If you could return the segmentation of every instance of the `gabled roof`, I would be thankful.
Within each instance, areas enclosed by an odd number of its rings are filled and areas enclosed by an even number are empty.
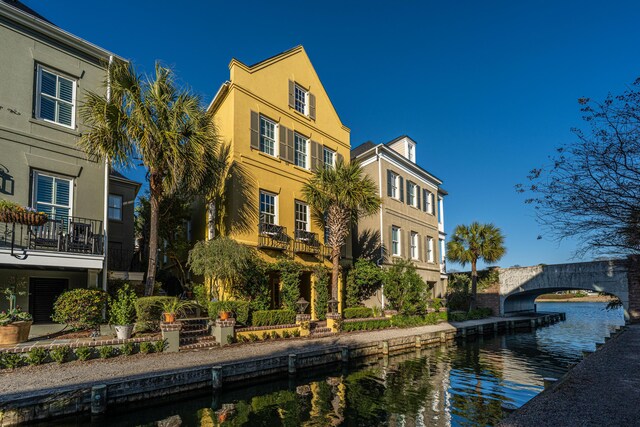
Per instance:
[[[375,145],[372,141],[367,141],[352,149],[351,150],[350,155],[351,159],[353,159],[372,148],[376,146]]]
[[[110,179],[113,179],[117,181],[126,183],[136,187],[138,191],[141,186],[142,186],[142,183],[132,180],[128,178],[119,172],[112,168],[110,170]]]
[[[384,144],[387,146],[390,146],[396,142],[397,142],[405,138],[407,138],[417,144],[417,143],[414,139],[409,136],[405,134],[395,138],[392,140]]]

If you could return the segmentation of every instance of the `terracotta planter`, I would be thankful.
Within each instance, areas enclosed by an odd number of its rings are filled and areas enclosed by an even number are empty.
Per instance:
[[[170,313],[164,312],[166,313],[163,313],[164,322],[167,323],[174,323],[175,321],[175,313]]]
[[[0,326],[0,345],[10,345],[19,343],[27,341],[32,323],[32,321],[18,321],[5,326]]]
[[[221,311],[219,314],[221,320],[226,320],[230,317],[230,313],[227,311]]]

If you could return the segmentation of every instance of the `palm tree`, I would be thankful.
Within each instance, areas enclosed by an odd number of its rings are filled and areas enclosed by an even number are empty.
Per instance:
[[[331,291],[332,299],[337,300],[338,294],[339,259],[341,248],[345,244],[352,224],[354,224],[360,216],[367,216],[378,212],[380,204],[380,199],[377,195],[377,188],[375,184],[368,176],[364,175],[358,163],[354,162],[348,164],[340,160],[334,168],[320,168],[303,187],[302,192],[306,200],[310,205],[315,222],[328,232],[327,242],[331,250],[332,271],[331,284]]]
[[[450,261],[457,262],[464,266],[468,263],[471,263],[472,273],[472,284],[470,310],[476,309],[477,289],[477,262],[481,259],[487,262],[495,262],[502,258],[506,252],[504,245],[504,237],[500,229],[492,224],[481,224],[477,222],[473,222],[469,226],[463,225],[458,225],[455,229],[452,238],[447,245],[447,257]]]
[[[81,117],[89,129],[80,139],[79,144],[91,156],[98,159],[105,159],[111,164],[130,166],[140,159],[146,170],[149,187],[150,223],[148,265],[144,295],[152,295],[155,280],[158,244],[158,223],[160,202],[166,197],[179,191],[206,192],[201,186],[211,174],[217,172],[216,151],[218,144],[217,132],[211,116],[202,105],[198,96],[191,94],[188,90],[176,87],[173,71],[156,63],[154,78],[141,78],[131,65],[115,61],[108,69],[106,95],[87,91],[85,102],[80,109]]]

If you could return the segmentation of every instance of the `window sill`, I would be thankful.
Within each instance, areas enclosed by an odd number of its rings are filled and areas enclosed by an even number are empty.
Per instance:
[[[255,151],[261,156],[268,158],[275,161],[279,163],[283,161],[277,156],[271,155],[267,153],[263,152],[259,150],[253,149]]]
[[[311,171],[308,169],[295,165],[294,164],[294,168],[301,171],[311,174]]]
[[[309,115],[302,113],[293,107],[290,107],[291,111],[292,109],[294,113],[302,117],[303,117],[309,121],[314,121]]]
[[[60,125],[59,125],[42,120],[33,118],[29,118],[30,123],[45,127],[66,133],[72,135],[76,137],[80,137],[81,133],[74,129]]]

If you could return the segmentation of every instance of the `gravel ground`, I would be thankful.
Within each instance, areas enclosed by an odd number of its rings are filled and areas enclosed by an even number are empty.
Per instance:
[[[11,400],[27,392],[59,388],[75,387],[82,384],[99,384],[115,381],[119,378],[164,372],[169,372],[204,366],[208,366],[302,351],[308,351],[340,345],[371,342],[400,337],[454,329],[450,324],[443,324],[404,329],[392,329],[377,331],[342,334],[338,336],[312,339],[306,338],[270,341],[251,344],[235,345],[198,351],[144,355],[140,354],[103,360],[99,359],[83,362],[75,361],[59,365],[54,363],[37,366],[29,366],[10,371],[0,371],[0,402]]]
[[[558,384],[535,397],[499,424],[504,427],[585,426],[640,426],[640,324],[629,326],[627,330],[611,340],[599,350],[587,357],[572,369]]]

